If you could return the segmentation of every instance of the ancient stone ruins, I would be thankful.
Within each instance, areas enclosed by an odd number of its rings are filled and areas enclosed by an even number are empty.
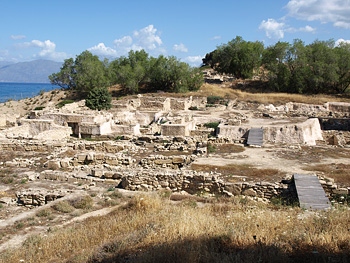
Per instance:
[[[0,151],[14,156],[0,162],[1,169],[17,169],[23,177],[32,182],[55,182],[82,186],[88,189],[97,185],[103,185],[141,191],[154,191],[164,189],[185,194],[222,195],[228,196],[237,195],[249,196],[257,200],[266,201],[277,196],[291,197],[295,194],[291,183],[293,168],[285,166],[286,172],[281,179],[261,180],[231,175],[231,181],[217,171],[209,168],[199,171],[191,168],[193,164],[200,163],[204,167],[220,160],[219,165],[233,164],[240,159],[248,158],[265,148],[266,155],[276,147],[287,149],[300,149],[300,146],[349,147],[350,143],[350,103],[331,102],[321,105],[311,105],[290,102],[279,106],[242,102],[235,100],[223,100],[216,104],[207,104],[207,97],[171,98],[156,94],[135,96],[131,98],[113,101],[113,108],[108,111],[92,111],[85,107],[84,101],[68,104],[61,108],[50,107],[33,111],[27,116],[19,118],[12,116],[0,116]],[[70,189],[54,189],[36,188],[28,185],[16,192],[16,200],[1,199],[3,203],[9,204],[13,202],[19,205],[38,206],[62,197],[68,193]],[[223,144],[238,145],[251,151],[245,157],[245,152],[238,155],[217,156],[212,147]],[[349,194],[349,187],[338,185],[326,175],[318,175],[324,188],[329,196],[333,194]],[[262,134],[261,143],[247,145],[249,131],[254,128],[260,129]],[[265,155],[252,162],[259,163]],[[269,161],[272,167],[274,163],[272,156]],[[214,128],[210,124],[216,124]]]

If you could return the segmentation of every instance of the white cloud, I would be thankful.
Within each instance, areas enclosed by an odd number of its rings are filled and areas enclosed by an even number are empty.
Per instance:
[[[42,41],[38,40],[33,40],[30,42],[26,42],[16,45],[19,47],[29,48],[31,47],[36,48],[40,48],[40,51],[36,54],[33,55],[34,58],[38,58],[50,59],[60,61],[62,61],[67,58],[67,54],[63,52],[56,52],[56,44],[53,42],[49,40]]]
[[[294,17],[301,20],[312,21],[319,21],[322,23],[331,23],[335,26],[350,29],[350,4],[349,0],[292,0],[288,2],[286,7],[289,13],[289,16]]]
[[[131,36],[124,36],[121,38],[114,40],[113,43],[118,54],[119,55],[125,55],[131,50],[139,50],[143,49],[147,52],[164,53],[165,51],[162,46],[163,43],[162,40],[157,32],[157,29],[153,25],[149,25],[139,30],[135,30]]]
[[[345,43],[350,44],[350,40],[338,39],[339,40],[335,41],[335,46],[339,46],[341,43]]]
[[[11,35],[11,39],[16,40],[20,40],[26,38],[26,36],[24,35]]]
[[[99,43],[99,44],[88,49],[90,52],[95,54],[99,56],[116,56],[117,54],[116,50],[112,48],[105,46],[105,44],[103,43]]]
[[[302,28],[299,28],[299,31],[307,32],[311,32],[311,33],[316,31],[316,29],[308,25]]]
[[[216,40],[221,39],[221,36],[215,36],[210,39],[212,40]]]
[[[267,21],[263,20],[260,25],[259,28],[260,30],[264,30],[267,37],[270,38],[274,38],[281,39],[284,37],[285,25],[283,22],[277,22],[275,19],[269,18]]]
[[[152,25],[150,25],[138,31],[134,31],[133,35],[133,39],[136,44],[136,46],[140,46],[142,49],[149,50],[153,50],[157,48],[158,46],[162,45],[162,41],[160,37],[157,33],[157,29]]]
[[[183,60],[192,66],[198,66],[202,64],[202,62],[203,56],[189,56],[187,57]]]
[[[188,48],[183,44],[181,42],[180,44],[176,44],[173,46],[173,50],[181,52],[188,52]]]

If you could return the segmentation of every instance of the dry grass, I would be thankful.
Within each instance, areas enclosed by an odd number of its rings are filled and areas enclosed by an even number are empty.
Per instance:
[[[350,185],[350,164],[338,163],[329,163],[331,164],[326,164],[310,165],[303,167],[303,169],[309,171],[313,171],[317,173],[320,173],[326,176],[326,177],[334,179],[334,180],[337,184],[346,186]]]
[[[270,181],[276,178],[280,178],[285,175],[280,171],[276,169],[263,169],[255,168],[249,165],[245,164],[231,164],[221,165],[199,164],[192,164],[190,169],[200,172],[208,172],[215,171],[222,174],[223,178],[224,176],[227,181],[232,181],[236,180],[229,177],[233,175],[241,177],[245,177],[254,180],[263,180]]]
[[[307,213],[298,208],[278,209],[263,205],[244,205],[237,199],[226,199],[223,203],[218,200],[214,203],[200,206],[195,206],[191,203],[183,201],[173,204],[167,199],[154,195],[144,195],[133,198],[126,206],[117,208],[113,213],[107,216],[91,218],[81,223],[62,229],[57,229],[49,233],[45,237],[37,235],[28,238],[21,248],[0,254],[0,262],[10,263],[15,262],[156,262],[339,262],[345,262],[350,252],[350,233],[348,229],[350,215],[350,211],[338,209],[329,212]]]
[[[293,102],[313,104],[322,104],[331,101],[335,101],[350,102],[350,98],[343,96],[335,96],[319,94],[320,95],[305,95],[284,93],[256,92],[253,93],[240,90],[241,89],[233,88],[231,84],[222,85],[208,84],[204,84],[198,92],[189,93],[190,95],[195,96],[210,96],[214,95],[230,99],[237,99],[241,101],[248,101],[261,103],[266,104],[271,103],[276,105],[283,104],[289,102]]]

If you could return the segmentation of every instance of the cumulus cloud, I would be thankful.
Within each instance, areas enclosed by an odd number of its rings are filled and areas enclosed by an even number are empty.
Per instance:
[[[26,38],[26,36],[24,35],[11,35],[11,37],[10,35],[11,39],[16,40],[20,40]]]
[[[350,44],[350,40],[341,39],[337,39],[339,40],[335,41],[335,46],[339,46],[341,43],[345,43]]]
[[[312,21],[319,21],[322,23],[333,23],[334,26],[349,29],[350,27],[350,4],[349,0],[290,0],[286,6],[289,16],[294,17],[301,20]]]
[[[104,43],[100,43],[97,45],[88,49],[88,50],[97,55],[102,56],[110,56],[115,57],[125,55],[131,50],[138,51],[143,49],[148,53],[164,53],[166,52],[162,46],[163,44],[157,29],[153,25],[149,25],[139,30],[134,31],[131,35],[127,35],[113,41],[113,47],[107,47]]]
[[[157,29],[152,25],[150,25],[138,31],[134,31],[133,35],[133,39],[134,45],[146,50],[153,50],[162,45],[162,41],[158,33],[157,34]]]
[[[273,38],[282,39],[284,36],[285,29],[285,25],[283,22],[279,22],[274,19],[270,18],[267,21],[263,20],[260,25],[259,28],[260,30],[264,30],[267,37],[269,38]]]
[[[185,61],[186,62],[192,66],[199,66],[202,62],[202,60],[203,56],[189,56],[184,59]]]
[[[99,56],[107,56],[105,57],[111,56],[115,56],[117,55],[117,51],[115,49],[105,46],[105,44],[103,43],[99,43],[99,44],[88,49],[90,52],[95,54]]]
[[[62,52],[57,52],[56,49],[56,44],[53,42],[49,40],[42,41],[38,40],[31,40],[33,41],[23,43],[16,46],[27,48],[31,48],[30,47],[34,48],[38,48],[41,50],[40,51],[32,56],[35,58],[41,58],[62,61],[67,57],[66,53]]]
[[[181,52],[188,52],[188,48],[183,44],[181,42],[180,44],[176,44],[173,46],[173,50]]]

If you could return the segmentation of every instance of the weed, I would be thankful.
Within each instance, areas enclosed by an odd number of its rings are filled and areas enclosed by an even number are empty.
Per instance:
[[[85,195],[87,196],[80,197],[76,199],[71,201],[72,206],[77,209],[82,209],[86,210],[92,208],[93,204],[93,200],[90,195]]]
[[[70,104],[74,102],[74,100],[63,100],[59,102],[56,106],[59,108],[61,108],[67,104]]]
[[[75,210],[74,209],[74,208],[69,202],[65,201],[61,201],[57,203],[52,206],[53,209],[59,212],[66,213],[70,213]]]
[[[207,151],[208,153],[212,153],[216,152],[217,149],[215,145],[213,144],[208,144],[207,147]]]
[[[47,208],[48,209],[43,209],[37,212],[36,215],[38,217],[49,217],[51,214],[51,209]]]

